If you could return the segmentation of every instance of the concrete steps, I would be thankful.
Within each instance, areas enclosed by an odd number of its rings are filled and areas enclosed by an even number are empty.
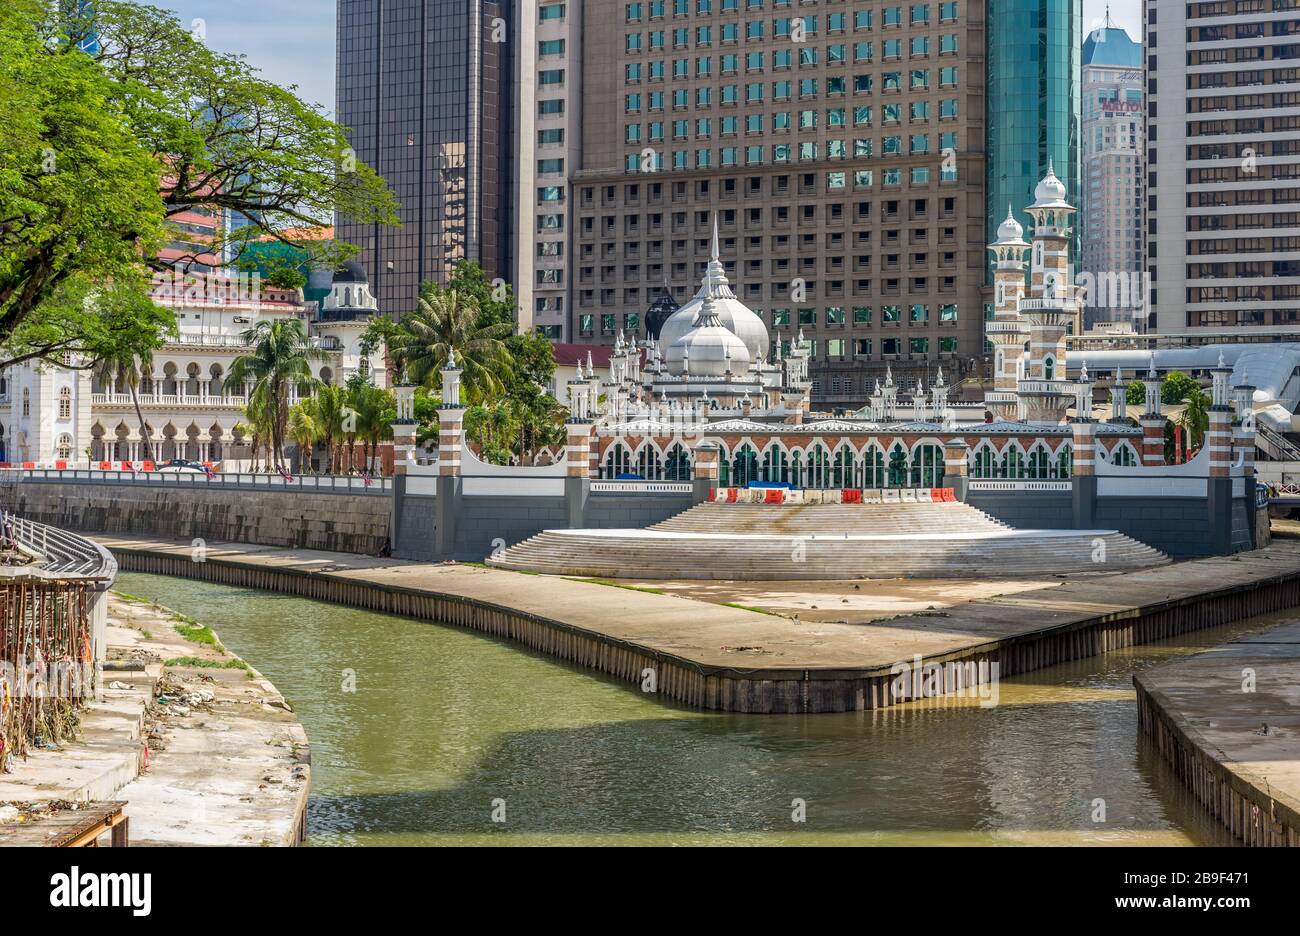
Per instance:
[[[787,533],[794,535],[832,533],[884,535],[959,529],[971,532],[989,532],[1009,529],[1006,525],[971,506],[958,502],[939,503],[802,505],[700,504],[655,525],[648,529],[678,532],[733,532],[742,534]]]
[[[647,529],[544,531],[488,560],[489,565],[521,571],[609,578],[776,580],[822,580],[846,578],[997,578],[1131,570],[1167,563],[1164,554],[1115,531],[1015,530],[962,503],[885,505],[699,505]]]

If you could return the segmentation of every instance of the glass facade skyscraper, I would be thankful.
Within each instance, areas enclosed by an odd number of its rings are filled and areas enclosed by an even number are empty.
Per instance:
[[[1080,176],[1078,160],[1081,101],[1082,0],[989,0],[987,11],[987,92],[986,103],[987,135],[987,242],[996,240],[996,228],[1004,218],[1008,203],[1027,230],[1032,223],[1022,209],[1033,201],[1034,188],[1045,172],[1049,160],[1077,206],[1080,190]]]
[[[428,280],[446,282],[455,263],[468,258],[480,262],[489,277],[511,278],[513,210],[510,185],[515,144],[511,131],[510,58],[501,23],[509,23],[511,0],[339,0],[337,26],[337,119],[348,128],[356,158],[367,163],[388,181],[399,202],[401,227],[356,224],[337,218],[337,237],[361,247],[361,260],[382,310],[401,313],[414,307],[420,284]]]

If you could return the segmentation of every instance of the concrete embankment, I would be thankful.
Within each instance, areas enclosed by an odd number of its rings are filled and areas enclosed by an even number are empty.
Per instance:
[[[279,692],[253,668],[225,649],[212,631],[158,606],[112,594],[107,632],[108,667],[104,674],[104,700],[93,703],[83,715],[78,739],[14,762],[12,773],[0,775],[0,803],[26,804],[8,822],[27,819],[20,831],[39,834],[43,811],[29,804],[125,801],[131,845],[296,845],[303,839],[310,778],[309,749],[305,732]],[[0,822],[0,845],[5,844],[7,827]]]
[[[188,540],[231,541],[381,555],[388,551],[391,517],[391,498],[380,494],[331,492],[310,488],[301,492],[236,486],[189,489],[178,485],[157,485],[140,482],[118,483],[32,481],[15,485],[16,513],[31,520],[70,530],[155,536]]]
[[[280,591],[369,609],[461,626],[515,641],[534,650],[646,687],[664,699],[712,710],[760,713],[828,712],[880,708],[909,700],[974,689],[990,680],[1300,605],[1300,546],[1284,541],[1260,551],[1120,574],[1085,576],[1036,589],[974,600],[939,614],[906,615],[868,625],[799,619],[590,582],[449,564],[431,564],[330,553],[213,543],[199,557],[184,543],[105,536],[99,538],[128,569]],[[845,582],[845,590],[869,584]]]
[[[1300,846],[1300,623],[1292,623],[1261,633],[1249,635],[1185,660],[1153,668],[1134,677],[1141,730],[1205,808],[1238,839],[1250,846]]]

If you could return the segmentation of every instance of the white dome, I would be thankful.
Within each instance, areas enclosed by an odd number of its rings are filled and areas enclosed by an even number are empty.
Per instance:
[[[660,331],[659,348],[665,356],[675,342],[694,328],[706,296],[712,297],[719,324],[730,331],[742,341],[748,352],[749,361],[753,362],[766,360],[770,345],[768,331],[761,318],[736,297],[729,284],[719,256],[717,227],[715,219],[712,257],[700,289],[696,295],[666,320]]]
[[[1052,163],[1049,158],[1047,173],[1035,188],[1035,202],[1033,207],[1068,207],[1066,200],[1067,191],[1064,183],[1055,175]]]
[[[717,312],[717,302],[707,295],[702,302],[697,325],[675,340],[668,348],[666,355],[667,368],[671,374],[679,376],[688,371],[691,378],[710,377],[720,378],[729,372],[734,376],[741,376],[747,372],[752,359],[744,342],[729,329],[720,324]]]
[[[1023,241],[1023,226],[1015,218],[1009,205],[1007,218],[999,226],[997,230],[997,241],[1004,243],[1014,243]]]

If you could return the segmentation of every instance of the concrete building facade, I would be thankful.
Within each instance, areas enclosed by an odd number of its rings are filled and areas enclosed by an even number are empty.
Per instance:
[[[1248,340],[1293,337],[1300,322],[1300,93],[1296,84],[1300,59],[1300,4],[1295,0],[1227,0],[1186,4],[1162,0],[1146,0],[1145,9],[1147,84],[1146,126],[1148,161],[1146,267],[1151,279],[1151,323],[1160,333]]]
[[[1083,45],[1080,221],[1081,272],[1089,275],[1090,286],[1085,307],[1085,326],[1102,322],[1123,322],[1145,327],[1145,290],[1141,287],[1145,158],[1144,75],[1142,49],[1124,30],[1111,25],[1108,14],[1105,24],[1089,34]]]

